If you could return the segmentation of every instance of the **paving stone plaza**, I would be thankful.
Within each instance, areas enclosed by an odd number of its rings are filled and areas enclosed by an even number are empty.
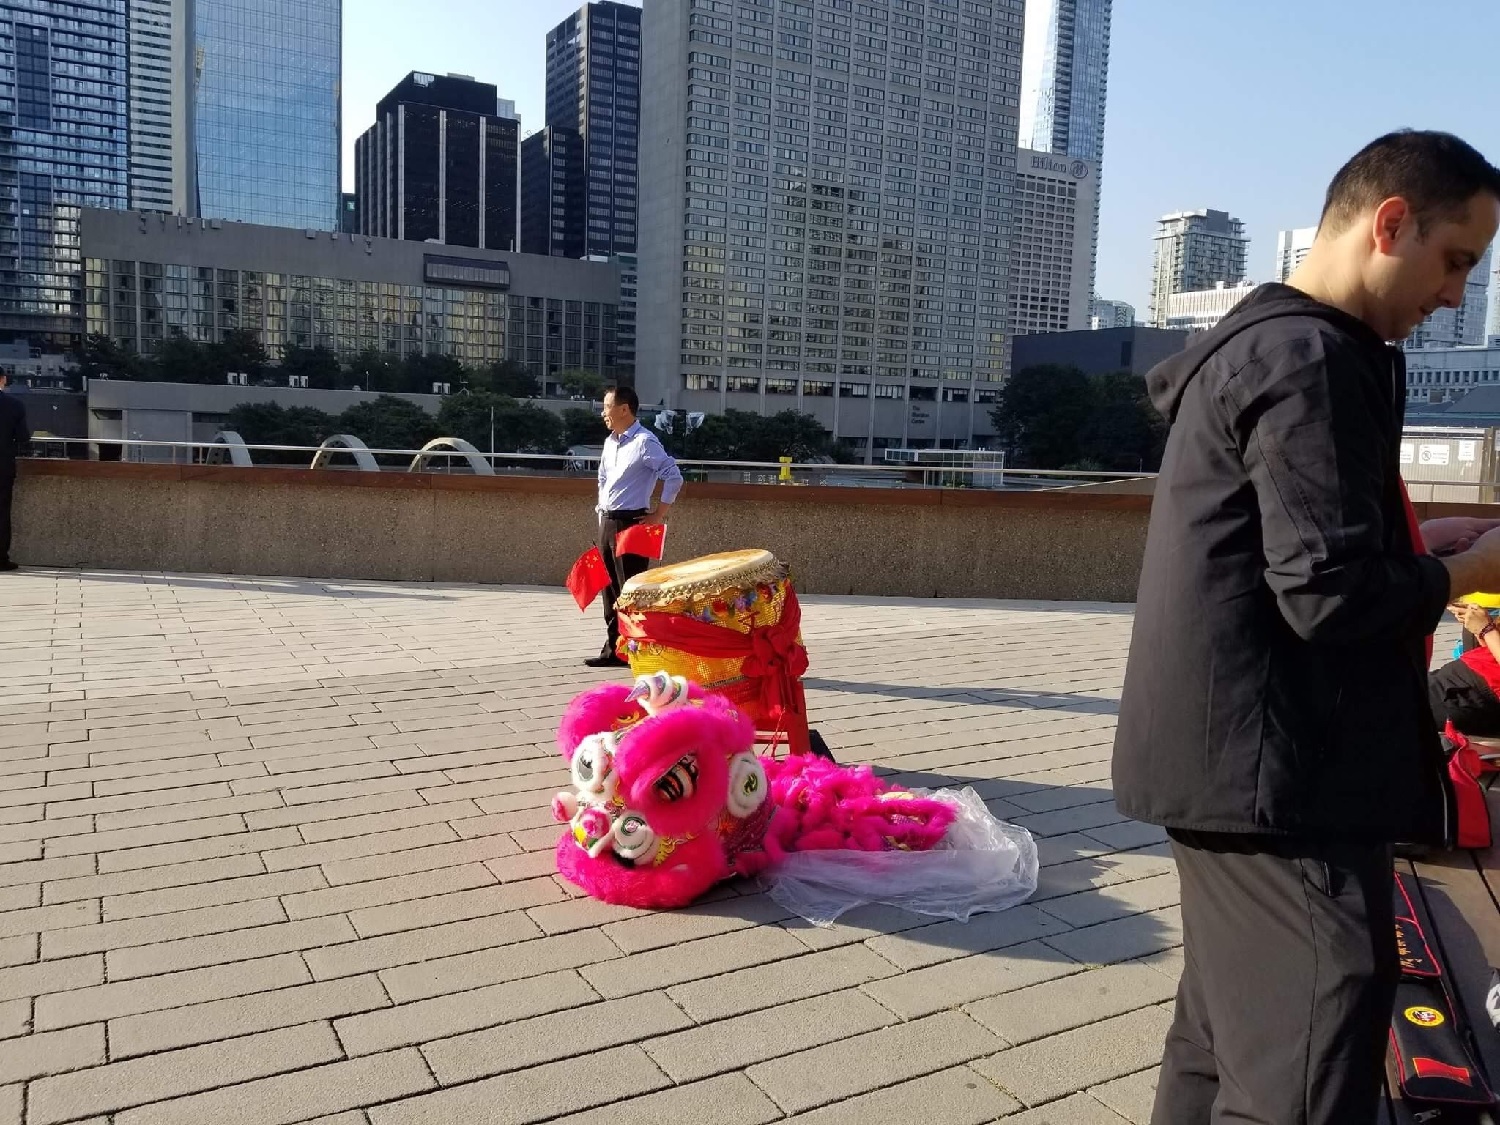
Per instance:
[[[843,762],[872,761],[909,786],[973,785],[995,813],[1036,835],[1044,868],[1029,903],[959,924],[883,908],[860,909],[825,930],[789,916],[752,884],[730,885],[690,910],[652,915],[582,899],[554,875],[550,798],[568,779],[551,739],[566,701],[606,675],[579,665],[598,645],[601,624],[560,590],[31,570],[0,585],[0,1125],[213,1125],[482,1123],[873,1123],[917,1116],[949,1125],[1110,1125],[1146,1121],[1181,956],[1176,877],[1160,832],[1121,819],[1110,798],[1110,742],[1130,623],[1128,606],[805,597],[812,721]]]

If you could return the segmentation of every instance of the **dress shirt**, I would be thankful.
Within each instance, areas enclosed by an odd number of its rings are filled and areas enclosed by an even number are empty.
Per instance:
[[[674,459],[668,454],[655,434],[637,422],[620,435],[611,434],[606,438],[598,470],[598,510],[602,513],[614,511],[644,510],[650,508],[652,492],[658,479],[664,482],[660,501],[667,504],[674,502],[683,484],[683,479]]]

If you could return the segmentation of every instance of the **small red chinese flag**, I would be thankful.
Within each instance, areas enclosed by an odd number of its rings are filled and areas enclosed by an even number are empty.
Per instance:
[[[575,563],[567,576],[566,583],[581,611],[586,609],[597,596],[610,585],[611,579],[599,550],[596,545],[583,553]]]
[[[619,533],[616,539],[616,553],[642,556],[659,561],[663,556],[666,524],[638,524]]]

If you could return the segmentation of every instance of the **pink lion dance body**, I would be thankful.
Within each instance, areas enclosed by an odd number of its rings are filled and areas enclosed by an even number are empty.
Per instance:
[[[729,702],[681,679],[660,674],[638,680],[634,688],[610,683],[585,691],[569,705],[558,731],[558,745],[570,768],[574,788],[553,798],[553,816],[568,827],[557,845],[558,871],[593,897],[615,904],[651,908],[684,906],[727,877],[757,874],[796,850],[926,850],[939,843],[956,813],[946,802],[913,797],[878,780],[869,766],[845,767],[812,755],[795,755],[779,760],[754,753],[754,724]]]

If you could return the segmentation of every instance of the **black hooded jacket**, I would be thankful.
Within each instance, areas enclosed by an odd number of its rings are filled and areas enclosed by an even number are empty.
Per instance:
[[[1114,790],[1120,811],[1135,819],[1181,829],[1441,843],[1452,813],[1444,762],[1426,698],[1426,643],[1450,596],[1448,573],[1440,561],[1415,554],[1398,481],[1405,383],[1403,358],[1364,323],[1284,285],[1256,289],[1218,327],[1149,373],[1148,391],[1172,426],[1154,498],[1114,752]]]

